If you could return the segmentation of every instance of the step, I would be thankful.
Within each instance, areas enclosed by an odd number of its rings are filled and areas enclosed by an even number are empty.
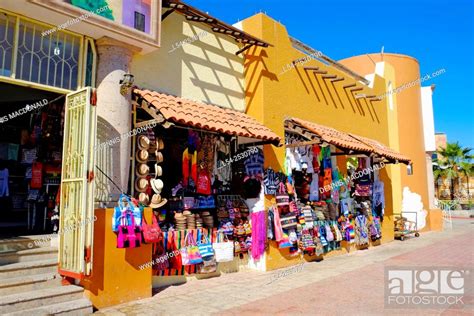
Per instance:
[[[22,236],[11,238],[6,238],[0,239],[0,253],[15,251],[44,247],[50,247],[51,245],[50,240],[56,236],[55,234],[49,234],[45,235],[40,235]]]
[[[10,316],[21,316],[26,315],[30,316],[57,315],[79,316],[92,314],[93,310],[91,303],[85,298],[72,301],[65,302],[44,306],[32,309],[25,310],[4,314]]]
[[[58,257],[58,249],[54,247],[43,247],[39,248],[35,248],[23,250],[4,252],[0,253],[0,265],[3,265],[12,263],[33,261],[49,259],[53,259]]]
[[[25,292],[8,295],[0,297],[0,314],[2,314],[22,311],[30,309],[37,309],[40,307],[82,299],[83,297],[83,288],[75,285],[68,285],[66,286],[62,286]]]
[[[54,273],[44,273],[46,274],[29,275],[25,275],[16,277],[8,278],[4,278],[0,279],[0,296],[30,291],[57,286],[61,286],[61,278],[58,274]]]
[[[57,257],[52,259],[39,260],[28,262],[21,262],[4,265],[0,266],[0,279],[10,278],[12,277],[30,275],[49,273],[57,272],[58,261]]]

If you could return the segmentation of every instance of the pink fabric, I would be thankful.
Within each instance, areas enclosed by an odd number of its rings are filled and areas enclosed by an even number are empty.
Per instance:
[[[274,208],[274,228],[275,240],[278,242],[284,239],[283,233],[281,225],[279,210],[276,208]]]
[[[265,251],[266,231],[266,225],[265,218],[266,212],[262,211],[257,212],[253,212],[251,217],[252,231],[252,258],[257,261]]]

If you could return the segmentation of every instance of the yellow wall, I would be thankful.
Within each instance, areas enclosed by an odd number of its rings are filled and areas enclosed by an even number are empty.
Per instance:
[[[235,53],[240,49],[233,38],[221,34],[215,33],[203,23],[188,22],[183,16],[173,13],[162,22],[162,28],[161,49],[144,55],[134,56],[131,65],[131,73],[135,75],[135,84],[142,88],[146,88],[216,105],[240,111],[244,111],[244,91],[243,60],[242,55],[236,56]],[[187,40],[192,42],[180,45],[180,41]],[[208,33],[203,35],[203,31]]]
[[[247,51],[245,64],[246,96],[246,105],[248,114],[255,117],[278,134],[284,138],[284,120],[286,116],[295,117],[333,127],[342,131],[350,132],[377,140],[387,145],[391,142],[388,130],[388,108],[386,100],[375,102],[371,105],[362,98],[360,109],[354,99],[349,99],[344,91],[343,86],[355,83],[355,79],[343,73],[316,60],[312,60],[303,65],[290,70],[284,71],[293,60],[306,56],[291,46],[287,31],[283,25],[263,14],[259,14],[242,21],[243,30],[273,45],[266,49],[262,49],[254,47]],[[393,224],[391,220],[393,212],[393,190],[396,195],[400,194],[399,188],[391,190],[389,179],[393,179],[393,174],[399,174],[399,169],[390,167],[382,169],[380,175],[386,186],[386,195],[391,195],[387,198],[386,213],[388,217],[383,226],[383,241],[393,240]],[[267,271],[296,263],[300,258],[287,256],[286,250],[280,251],[275,247],[271,247],[267,254]],[[283,169],[285,147],[277,148],[270,146],[265,146],[265,165],[278,170]],[[337,75],[346,79],[341,82],[334,82],[336,92],[329,83],[327,89],[319,74],[316,80],[312,71],[305,71],[303,67],[318,67],[329,75]],[[357,82],[357,87],[363,88],[356,94],[377,95],[384,93],[386,84],[384,79],[379,76],[375,76],[374,87],[369,87]],[[323,89],[326,101],[321,91]]]

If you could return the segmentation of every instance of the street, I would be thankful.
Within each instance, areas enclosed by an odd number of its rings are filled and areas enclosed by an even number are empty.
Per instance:
[[[265,273],[261,272],[245,272],[229,274],[205,280],[194,280],[182,285],[169,287],[160,291],[151,298],[121,305],[99,311],[97,315],[273,315],[382,315],[470,315],[474,314],[472,293],[463,297],[463,304],[435,309],[404,309],[384,308],[384,267],[407,267],[419,266],[436,268],[441,267],[474,268],[474,248],[471,243],[474,238],[474,219],[453,219],[453,228],[440,232],[422,233],[419,238],[410,238],[402,242],[396,241],[366,250],[329,258],[320,262],[309,262],[298,266]]]

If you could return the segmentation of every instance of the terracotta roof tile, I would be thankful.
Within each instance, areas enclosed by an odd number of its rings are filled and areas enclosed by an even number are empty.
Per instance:
[[[375,140],[361,136],[353,134],[349,134],[353,137],[369,145],[374,148],[375,152],[382,156],[387,157],[391,159],[399,160],[401,162],[409,163],[411,159],[406,156],[401,154],[394,150]]]
[[[159,92],[135,88],[133,91],[134,95],[142,98],[158,110],[165,119],[173,122],[195,127],[211,131],[217,131],[228,135],[241,136],[279,143],[281,139],[279,136],[256,120],[244,113],[229,109],[225,109],[212,105],[193,101]]]
[[[292,118],[293,121],[317,135],[322,138],[326,142],[337,146],[342,148],[366,152],[374,152],[373,148],[355,139],[348,134],[337,130],[333,128],[310,122],[296,118]]]
[[[323,140],[338,147],[348,149],[364,152],[369,154],[374,153],[392,160],[397,160],[408,164],[411,160],[406,156],[401,154],[377,141],[372,139],[350,133],[341,132],[333,128],[321,125],[296,118],[292,118],[292,121],[311,132],[319,136]]]

